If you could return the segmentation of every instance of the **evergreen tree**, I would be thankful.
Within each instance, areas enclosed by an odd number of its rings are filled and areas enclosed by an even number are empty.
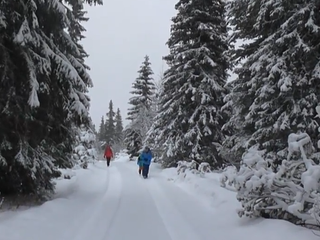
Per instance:
[[[78,128],[78,129],[76,145],[74,149],[73,156],[73,160],[82,167],[87,169],[88,163],[94,162],[96,158],[97,153],[96,152],[95,146],[96,140],[96,134],[94,133],[93,126],[89,126],[83,125]]]
[[[71,156],[76,139],[76,133],[74,129],[81,124],[89,124],[90,120],[88,117],[89,99],[86,94],[92,83],[84,63],[85,53],[78,40],[82,31],[81,24],[82,19],[77,16],[75,12],[81,12],[84,2],[73,0],[63,2],[56,0],[50,2],[37,0],[23,1],[11,1],[5,0],[0,2],[0,53],[0,109],[0,191],[4,194],[31,193],[40,195],[55,188],[50,179],[59,175],[58,167],[67,167],[72,165]],[[85,1],[91,3],[101,3],[101,0]],[[72,10],[63,4],[70,6]]]
[[[128,109],[128,120],[135,120],[142,108],[143,109],[150,110],[152,103],[152,98],[155,87],[153,81],[153,77],[152,79],[153,72],[151,68],[151,64],[148,56],[145,56],[145,59],[141,66],[139,71],[138,72],[139,76],[138,77],[133,84],[133,89],[130,93],[134,95],[134,96],[130,98],[129,103],[132,107]]]
[[[107,114],[106,114],[105,131],[105,139],[108,145],[109,144],[114,144],[116,140],[115,137],[116,132],[115,131],[115,113],[113,109],[113,104],[112,100],[110,100],[109,105],[109,110]]]
[[[104,118],[102,115],[100,126],[99,125],[98,137],[99,141],[105,141],[105,123]]]
[[[123,140],[123,126],[122,117],[120,111],[120,110],[118,107],[115,117],[115,138],[116,142],[122,144]]]
[[[224,86],[227,78],[228,60],[224,54],[227,49],[227,30],[225,18],[225,6],[224,1],[202,0],[181,0],[176,4],[177,16],[173,18],[173,24],[171,28],[171,36],[167,42],[171,53],[164,58],[170,68],[164,72],[163,88],[160,98],[160,109],[155,121],[155,126],[157,145],[164,148],[164,152],[161,157],[165,166],[175,165],[180,160],[195,160],[199,162],[205,161],[218,166],[222,165],[222,160],[218,153],[216,145],[225,140],[221,130],[225,120],[220,110],[223,105],[223,99],[226,93]]]
[[[145,56],[145,59],[140,68],[138,72],[138,77],[133,84],[133,89],[130,93],[134,95],[134,96],[130,98],[129,103],[132,107],[128,111],[128,115],[127,119],[131,120],[128,126],[125,131],[125,142],[130,155],[135,156],[142,147],[142,144],[146,137],[146,135],[151,126],[152,121],[153,117],[152,112],[152,100],[154,92],[155,87],[152,79],[153,72],[151,68],[151,64],[148,56]]]
[[[162,152],[163,148],[164,147],[157,145],[155,140],[157,136],[156,135],[156,131],[154,131],[155,124],[152,123],[147,134],[146,138],[144,142],[144,145],[148,146],[152,149],[154,161],[157,161],[158,159],[159,154],[157,154]],[[160,102],[160,94],[163,89],[162,82],[163,84],[163,72],[160,73],[158,81],[155,81],[155,89],[152,100],[151,115],[152,113],[152,120],[154,120],[156,115],[159,110]]]
[[[252,0],[232,1],[230,10],[231,22],[235,27],[234,39],[251,39],[250,43],[244,44],[235,54],[235,60],[246,58],[245,63],[235,71],[239,75],[234,84],[233,90],[227,98],[229,102],[227,103],[235,108],[235,112],[228,124],[224,128],[236,132],[226,141],[225,145],[234,146],[231,150],[239,156],[249,147],[256,145],[260,149],[265,149],[265,155],[276,162],[286,155],[287,137],[290,133],[307,132],[312,139],[318,139],[318,133],[319,119],[314,119],[315,113],[315,107],[319,104],[320,90],[319,78],[320,66],[319,62],[320,52],[319,38],[320,34],[320,21],[318,1],[314,0],[307,1],[287,0],[256,1]]]

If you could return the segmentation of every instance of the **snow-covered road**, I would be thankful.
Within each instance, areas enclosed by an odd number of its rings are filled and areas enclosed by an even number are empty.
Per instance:
[[[143,179],[138,175],[136,163],[118,160],[112,162],[108,169],[105,162],[101,161],[89,166],[87,170],[81,169],[76,171],[76,176],[69,180],[62,180],[58,181],[56,198],[38,207],[20,211],[8,211],[0,214],[0,240],[210,240],[214,239],[237,240],[242,237],[247,240],[266,239],[281,240],[285,237],[283,233],[291,232],[286,236],[293,240],[306,238],[310,240],[317,239],[310,231],[295,227],[288,223],[284,223],[279,229],[275,228],[276,222],[270,221],[260,226],[261,221],[255,222],[256,226],[249,224],[241,224],[233,209],[226,205],[227,199],[220,203],[225,207],[211,208],[199,200],[198,196],[185,191],[163,177],[160,170],[153,166],[149,179]]]
[[[67,236],[65,239],[84,240],[105,240],[109,239],[116,240],[130,240],[134,239],[141,240],[181,240],[212,239],[214,229],[211,224],[213,215],[201,206],[199,202],[190,195],[154,174],[148,179],[143,179],[138,175],[137,170],[132,164],[121,162],[114,162],[110,168],[106,169],[106,173],[107,177],[101,183],[106,185],[99,197],[98,195],[99,200],[93,199],[90,205],[94,206],[91,212],[80,217],[81,221],[76,224],[81,231],[76,231],[76,235]],[[104,167],[104,163],[99,163],[97,167]],[[202,225],[205,218],[209,224]],[[202,224],[197,226],[197,222]]]
[[[181,240],[212,239],[214,229],[210,224],[198,226],[206,219],[209,224],[213,216],[199,204],[193,196],[174,186],[152,172],[149,179],[144,179],[139,176],[135,165],[124,162],[113,162],[108,169],[104,161],[100,161],[86,170],[82,170],[78,173],[74,183],[60,191],[55,199],[44,204],[42,206],[19,212],[5,212],[0,215],[0,239],[7,240],[115,240]]]

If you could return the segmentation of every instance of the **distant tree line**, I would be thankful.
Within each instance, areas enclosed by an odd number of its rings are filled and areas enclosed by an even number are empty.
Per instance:
[[[108,112],[104,115],[106,116],[102,116],[101,121],[97,135],[98,135],[98,139],[100,143],[100,150],[103,150],[106,144],[108,144],[112,146],[116,152],[122,149],[123,147],[123,142],[124,138],[123,131],[123,123],[122,118],[119,107],[116,112],[114,112],[114,108],[112,100],[110,100],[109,105]]]

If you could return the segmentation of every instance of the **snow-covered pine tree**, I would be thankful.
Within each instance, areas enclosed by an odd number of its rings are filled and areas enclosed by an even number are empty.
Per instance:
[[[222,157],[226,162],[226,165],[232,165],[237,167],[238,169],[240,166],[240,161],[242,157],[242,152],[240,151],[230,151],[230,149],[237,148],[239,145],[242,146],[243,142],[238,142],[230,140],[236,137],[234,136],[239,136],[237,130],[240,129],[241,123],[238,124],[238,125],[231,128],[226,124],[222,127],[222,131],[225,136],[225,140],[222,143],[219,148],[219,152]],[[229,99],[230,95],[231,94],[227,94],[227,95],[224,99],[225,104],[221,109],[226,119],[227,123],[234,115],[238,114],[236,110],[238,110],[232,106],[234,106],[234,105],[233,101]],[[226,87],[228,92],[231,92],[234,86],[234,81],[230,81],[232,82],[228,82],[225,86]]]
[[[156,133],[154,130],[155,124],[154,126],[153,122],[147,134],[146,138],[144,142],[144,145],[148,146],[152,149],[154,161],[159,161],[158,157],[161,153],[163,151],[162,146],[157,145],[155,140],[156,138]],[[159,109],[160,99],[160,94],[162,90],[162,87],[164,72],[161,72],[157,81],[155,81],[155,89],[154,94],[152,100],[151,112],[152,114],[152,120],[154,120],[157,113]]]
[[[143,63],[138,72],[139,76],[138,77],[133,84],[133,89],[130,93],[134,96],[130,98],[129,103],[132,107],[128,109],[128,115],[127,119],[130,120],[135,120],[141,110],[141,109],[146,108],[144,109],[149,110],[151,108],[152,102],[152,98],[154,91],[155,88],[152,76],[153,72],[151,68],[151,64],[149,58],[150,57],[146,55]]]
[[[0,36],[0,95],[3,96],[0,100],[1,115],[0,120],[0,157],[1,161],[0,172],[0,191],[4,194],[31,193],[43,196],[44,191],[51,191],[55,188],[50,179],[60,174],[56,166],[72,166],[71,156],[76,137],[74,126],[89,122],[88,116],[89,100],[86,94],[88,89],[92,84],[83,63],[84,56],[81,52],[76,37],[80,33],[71,34],[72,29],[76,28],[70,25],[76,22],[80,23],[81,19],[78,19],[69,7],[82,6],[87,1],[81,2],[73,0],[63,2],[56,0],[50,2],[37,0],[23,1],[9,1],[5,0],[0,2]],[[100,4],[101,0],[90,1]]]
[[[73,153],[73,158],[81,167],[86,169],[88,165],[88,163],[92,163],[96,160],[97,154],[95,147],[96,140],[96,136],[93,129],[93,126],[89,126],[82,124],[79,128],[77,136],[76,146]]]
[[[123,123],[121,113],[119,108],[118,107],[115,117],[115,141],[120,144],[124,143],[123,142]]]
[[[116,140],[115,137],[115,113],[113,109],[113,104],[112,100],[110,100],[109,105],[109,109],[106,115],[105,128],[105,140],[107,144],[114,144]]]
[[[104,116],[102,116],[101,121],[98,132],[98,140],[102,142],[103,141],[105,141],[105,125]]]
[[[152,108],[152,100],[155,88],[152,76],[153,72],[151,68],[151,64],[148,56],[145,56],[145,59],[140,68],[138,72],[138,76],[133,84],[133,89],[130,93],[134,95],[134,96],[130,98],[129,103],[132,107],[128,109],[128,115],[127,119],[131,121],[125,130],[125,142],[130,155],[132,156],[136,155],[141,148],[142,144],[146,137],[146,135],[152,124],[153,117]]]
[[[265,0],[261,1],[247,0],[245,1],[232,1],[230,10],[231,24],[235,26],[234,39],[249,39],[250,43],[244,44],[236,53],[236,58],[247,58],[242,66],[236,70],[238,77],[234,83],[234,87],[228,99],[236,109],[236,113],[225,127],[236,129],[236,133],[228,140],[231,145],[237,142],[231,151],[243,153],[243,149],[257,144],[260,149],[266,149],[265,154],[276,162],[286,155],[286,138],[290,133],[307,132],[312,139],[318,139],[317,127],[319,126],[320,121],[314,119],[315,113],[314,109],[319,104],[320,90],[319,80],[320,76],[320,46],[318,42],[320,31],[319,2],[315,0],[305,0],[301,1],[293,0]]]
[[[225,121],[220,112],[226,92],[224,87],[227,78],[228,60],[225,53],[228,49],[227,40],[227,27],[225,17],[225,1],[201,0],[180,0],[176,5],[177,15],[172,19],[171,36],[167,43],[171,53],[165,57],[169,68],[164,74],[163,88],[159,112],[155,120],[155,129],[157,137],[157,146],[165,148],[162,156],[163,166],[169,166],[176,165],[179,160],[195,160],[199,162],[206,161],[215,166],[221,166],[222,160],[217,151],[216,143],[221,143],[224,139],[221,129]]]
[[[114,117],[115,125],[114,141],[113,148],[114,152],[117,153],[124,149],[125,148],[124,139],[123,125],[122,118],[119,107],[116,112],[115,119]]]

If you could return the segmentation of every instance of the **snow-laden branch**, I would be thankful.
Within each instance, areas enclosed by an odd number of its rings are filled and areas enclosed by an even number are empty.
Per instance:
[[[221,178],[221,186],[224,187],[228,184],[233,186],[237,192],[237,199],[242,203],[242,208],[238,212],[239,216],[258,217],[262,216],[267,217],[284,219],[296,223],[304,223],[306,222],[314,224],[320,223],[319,199],[320,195],[320,166],[312,160],[313,152],[312,142],[308,133],[293,133],[288,136],[288,152],[287,159],[283,159],[276,171],[272,168],[273,162],[264,158],[264,152],[255,147],[251,147],[244,156],[239,171],[234,167],[230,167],[226,169]],[[320,111],[318,107],[317,109],[318,115]]]

